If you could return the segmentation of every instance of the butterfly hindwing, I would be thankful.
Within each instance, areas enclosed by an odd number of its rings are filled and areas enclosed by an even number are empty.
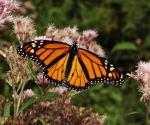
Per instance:
[[[61,85],[62,84],[65,77],[65,73],[68,59],[69,55],[70,54],[67,54],[59,60],[53,65],[46,69],[45,68],[45,72],[46,76],[45,74],[46,78],[48,78],[51,82],[55,82],[58,83],[58,81]]]
[[[80,90],[84,89],[88,87],[88,80],[82,67],[80,61],[79,63],[78,55],[75,55],[75,56],[72,63],[71,69],[66,82],[65,84],[66,86],[76,90]]]

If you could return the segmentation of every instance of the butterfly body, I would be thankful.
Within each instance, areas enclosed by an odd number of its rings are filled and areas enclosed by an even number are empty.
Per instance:
[[[107,84],[111,84],[115,85],[120,84],[123,82],[123,75],[111,64],[104,58],[100,57],[97,55],[87,50],[78,47],[77,42],[73,42],[72,45],[67,44],[62,42],[49,40],[33,40],[35,41],[28,42],[17,48],[17,52],[22,56],[25,58],[30,59],[37,63],[37,64],[43,68],[43,72],[45,77],[52,83],[53,83],[66,86],[76,90],[82,90],[87,88],[95,83],[100,82],[106,83]]]
[[[77,42],[73,42],[73,44],[71,46],[70,51],[70,55],[69,55],[66,69],[65,74],[65,78],[63,79],[65,79],[64,82],[67,82],[65,80],[66,80],[70,72],[72,63],[74,58],[77,53],[78,49]]]

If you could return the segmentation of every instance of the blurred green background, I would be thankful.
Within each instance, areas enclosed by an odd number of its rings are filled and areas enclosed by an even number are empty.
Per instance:
[[[36,28],[39,35],[44,35],[47,25],[53,23],[59,28],[69,26],[73,27],[74,25],[78,27],[80,31],[91,29],[98,31],[99,35],[97,38],[97,40],[104,49],[109,60],[115,64],[122,72],[130,72],[135,70],[135,67],[140,60],[148,61],[150,57],[150,0],[85,0],[19,0],[23,3],[22,6],[25,9],[21,12],[25,16],[29,16],[35,20]],[[127,78],[125,82],[122,86],[112,87],[114,86],[97,85],[87,90],[80,93],[73,98],[72,101],[73,105],[90,107],[94,110],[92,111],[107,115],[106,125],[146,125],[146,111],[145,104],[139,100],[141,96],[138,91],[138,87],[139,83],[131,79]],[[15,36],[12,32],[12,28],[0,33],[0,39],[9,41],[10,42],[15,42],[16,40]],[[0,68],[1,76],[0,74],[1,80],[3,75],[7,70],[4,65],[6,63],[1,56]]]

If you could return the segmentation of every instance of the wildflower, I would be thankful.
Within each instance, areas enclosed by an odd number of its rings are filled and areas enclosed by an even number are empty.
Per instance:
[[[60,87],[56,87],[52,89],[50,89],[51,92],[55,92],[59,94],[60,95],[65,95],[67,92],[67,88],[66,87],[58,86]]]
[[[26,82],[31,78],[30,76],[30,72],[26,63],[25,64],[25,60],[18,55],[16,51],[14,46],[8,46],[10,47],[6,47],[5,50],[4,48],[2,52],[5,53],[2,55],[4,55],[9,65],[10,69],[6,74],[6,80],[12,87],[12,83],[13,84],[20,82],[21,84]]]
[[[102,46],[100,46],[94,41],[93,40],[96,36],[97,38],[97,32],[93,30],[91,30],[83,31],[82,35],[82,37],[78,31],[77,27],[74,26],[73,28],[69,27],[67,27],[63,29],[57,29],[53,26],[55,25],[50,25],[47,29],[46,33],[46,37],[47,39],[50,38],[52,40],[64,42],[71,45],[73,41],[77,41],[79,44],[80,48],[83,48],[91,51],[102,57],[105,57],[105,53],[101,47]]]
[[[12,19],[11,12],[19,8],[17,7],[19,6],[17,2],[13,0],[0,0],[0,26],[1,26],[5,23],[11,21],[12,21]]]
[[[89,45],[87,45],[85,41],[81,40],[79,43],[79,47],[85,49],[89,50],[87,49],[89,49]]]
[[[35,95],[35,93],[30,89],[28,89],[24,91],[23,94],[22,99],[24,100],[31,97]]]
[[[49,37],[51,38],[55,37],[54,36],[57,31],[57,30],[53,24],[50,24],[47,29],[45,35],[48,39]]]
[[[14,25],[14,32],[16,35],[21,44],[24,42],[26,42],[33,37],[36,31],[35,32],[34,25],[31,19],[27,17],[26,18],[22,17],[17,17],[13,19],[15,20],[13,21]]]
[[[85,30],[87,31],[83,31],[82,36],[83,34],[83,40],[87,43],[89,43],[93,41],[98,35],[96,31],[92,30]]]
[[[65,95],[67,92],[67,88],[65,87],[60,87],[62,86],[57,87],[53,87],[52,85],[52,89],[51,87],[49,91],[51,92],[55,92],[59,94],[60,95]],[[39,84],[43,87],[47,87],[49,83],[49,81],[44,77],[43,73],[38,73],[37,78],[39,82]]]
[[[74,26],[73,28],[69,27],[67,27],[63,29],[56,29],[54,25],[49,25],[49,27],[47,29],[45,34],[47,38],[51,38],[56,41],[59,41],[64,42],[70,44],[71,44],[72,41],[79,41],[81,37],[79,33],[76,31],[78,30],[77,27]]]
[[[105,53],[101,46],[99,45],[95,42],[91,42],[89,45],[89,50],[98,55],[102,57],[105,57]]]
[[[80,47],[81,48],[86,49],[100,56],[101,57],[105,57],[105,52],[100,45],[98,45],[95,41],[91,42],[88,44],[87,45],[85,41],[80,41],[79,45]]]
[[[81,36],[80,35],[78,32],[78,30],[76,26],[72,27],[74,28],[68,27],[64,28],[64,32],[66,32],[66,36],[70,37],[71,39],[75,41],[79,41]]]
[[[35,103],[30,107],[19,115],[16,122],[18,124],[24,125],[31,124],[37,124],[40,122],[36,119],[42,117],[42,118],[47,124],[52,125],[50,124],[57,125],[103,125],[106,118],[106,116],[100,115],[96,113],[93,113],[91,109],[82,107],[83,108],[79,108],[70,104],[69,101],[62,103],[63,101],[63,99],[61,98],[50,101],[39,101]],[[7,120],[6,124],[12,124],[11,120]]]
[[[37,78],[39,82],[39,84],[43,87],[44,87],[48,86],[48,82],[49,83],[47,79],[44,77],[43,73],[38,73]]]
[[[130,74],[130,77],[134,78],[136,80],[140,81],[141,85],[140,83],[139,90],[142,94],[142,95],[141,99],[145,101],[148,100],[150,101],[150,62],[141,62],[143,61],[139,62],[137,70]]]

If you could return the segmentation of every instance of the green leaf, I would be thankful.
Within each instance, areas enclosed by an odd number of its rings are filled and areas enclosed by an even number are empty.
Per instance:
[[[144,47],[150,47],[150,35],[148,35],[145,40],[144,43]]]
[[[59,97],[61,97],[56,93],[52,92],[48,92],[47,94],[40,97],[42,101],[43,99],[43,101],[46,100],[50,100],[55,99]]]
[[[136,114],[140,114],[140,112],[134,111],[135,112],[128,113],[127,116],[136,115]]]
[[[10,115],[10,109],[13,103],[14,102],[7,102],[6,104],[5,102],[4,108],[3,117],[9,117]]]
[[[11,97],[11,91],[12,89],[10,85],[6,83],[4,83],[2,90],[2,95],[3,95],[9,98]]]
[[[116,44],[112,50],[112,52],[120,50],[118,51],[122,50],[120,51],[125,50],[130,50],[134,51],[138,49],[134,43],[123,41],[125,42],[123,42]]]
[[[40,101],[51,100],[56,98],[59,97],[57,93],[49,92],[47,93],[45,94],[47,95],[36,96],[38,95],[34,96],[33,96],[26,100],[27,101],[23,103],[19,111],[19,113],[26,109],[27,108],[35,103],[35,102]]]
[[[27,100],[27,101],[22,104],[20,109],[19,112],[20,113],[21,112],[25,109],[30,106],[34,103],[39,100],[39,97],[37,96],[33,96],[28,99]]]
[[[38,118],[38,121],[43,125],[47,125],[43,118],[39,117],[41,118]]]

